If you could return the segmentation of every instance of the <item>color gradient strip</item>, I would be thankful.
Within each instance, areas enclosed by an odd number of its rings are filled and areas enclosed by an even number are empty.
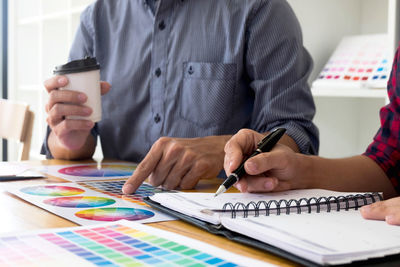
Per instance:
[[[150,218],[156,215],[152,212],[147,210],[131,208],[119,208],[112,207],[108,208],[98,208],[83,210],[76,212],[75,215],[80,218],[84,219],[100,221],[117,221],[123,219],[131,221],[142,220]]]
[[[46,204],[54,206],[62,207],[79,208],[98,207],[110,205],[115,203],[116,201],[112,199],[103,197],[81,196],[75,196],[73,197],[63,197],[47,199],[43,201]]]
[[[79,188],[66,186],[44,185],[46,186],[35,186],[23,188],[22,187],[21,192],[32,195],[45,196],[69,196],[81,194],[85,192],[85,190]]]
[[[131,176],[136,167],[132,166],[113,164],[102,164],[101,168],[99,168],[95,165],[72,166],[60,169],[58,172],[65,175],[75,176],[90,177],[110,177],[127,176]]]
[[[87,266],[88,263],[93,266],[155,266],[159,267],[166,266],[189,266],[193,267],[212,266],[233,267],[238,265],[217,256],[163,237],[158,236],[147,231],[143,231],[121,224],[113,224],[111,225],[53,231],[37,234],[32,234],[17,236],[9,236],[0,238],[0,266]]]

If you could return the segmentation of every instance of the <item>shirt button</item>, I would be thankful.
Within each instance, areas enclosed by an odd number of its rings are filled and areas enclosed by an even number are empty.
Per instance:
[[[155,117],[154,118],[155,123],[159,123],[161,120],[161,118],[159,114],[157,113]]]
[[[159,68],[157,68],[155,72],[155,74],[158,78],[161,74],[161,69]]]
[[[191,65],[188,70],[189,75],[192,75],[194,72],[193,68]]]
[[[161,31],[165,29],[166,26],[164,20],[160,22],[158,26]]]

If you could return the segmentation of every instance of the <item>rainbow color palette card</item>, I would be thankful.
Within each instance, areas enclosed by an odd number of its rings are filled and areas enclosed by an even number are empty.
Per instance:
[[[375,34],[373,35],[361,35],[345,37],[341,41],[324,67],[316,81],[312,84],[313,89],[322,89],[326,88],[331,89],[362,88],[386,88],[388,79],[390,74],[393,54],[389,47],[389,42],[387,34]]]
[[[64,165],[54,165],[46,166],[41,169],[41,172],[47,174],[60,178],[73,182],[87,181],[96,180],[109,180],[114,179],[129,178],[132,174],[136,168],[137,164],[131,163],[109,162],[111,163],[103,163],[99,164],[95,163],[82,164]]]
[[[126,221],[121,221],[117,223],[113,222],[87,227],[80,227],[53,229],[14,234],[4,234],[0,236],[0,266],[55,266],[59,267],[66,266],[129,266],[133,267],[146,266],[189,266],[193,267],[212,266],[228,267],[241,266],[274,266],[267,263],[244,257],[194,239],[148,226]]]
[[[18,186],[7,190],[11,193],[27,201],[48,211],[80,225],[90,225],[108,221],[117,221],[122,219],[144,223],[172,220],[176,219],[151,208],[141,200],[143,197],[152,195],[155,192],[161,192],[160,189],[155,188],[148,184],[142,184],[135,195],[131,195],[128,199],[130,201],[125,200],[121,197],[118,197],[96,191],[82,185],[71,183],[60,183],[56,184],[48,184],[28,186]]]

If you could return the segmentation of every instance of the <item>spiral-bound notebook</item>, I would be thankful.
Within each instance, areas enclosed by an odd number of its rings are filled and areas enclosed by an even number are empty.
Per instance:
[[[342,264],[400,253],[400,228],[388,225],[384,222],[363,219],[357,209],[364,205],[381,200],[382,196],[377,193],[347,193],[312,189],[314,190],[293,190],[284,192],[265,194],[256,194],[226,193],[214,198],[214,194],[204,193],[168,193],[156,194],[147,199],[146,203],[205,229],[213,233],[224,235],[230,239],[266,250],[308,266]]]

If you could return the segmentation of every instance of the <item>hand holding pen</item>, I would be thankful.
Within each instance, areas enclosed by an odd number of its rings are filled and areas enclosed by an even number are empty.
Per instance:
[[[265,137],[257,144],[257,148],[255,150],[247,159],[243,160],[237,169],[233,171],[230,175],[220,186],[215,194],[217,196],[225,191],[237,182],[246,174],[245,168],[245,164],[246,160],[259,154],[265,152],[269,152],[273,148],[283,135],[287,129],[282,128],[278,128],[270,133]]]

